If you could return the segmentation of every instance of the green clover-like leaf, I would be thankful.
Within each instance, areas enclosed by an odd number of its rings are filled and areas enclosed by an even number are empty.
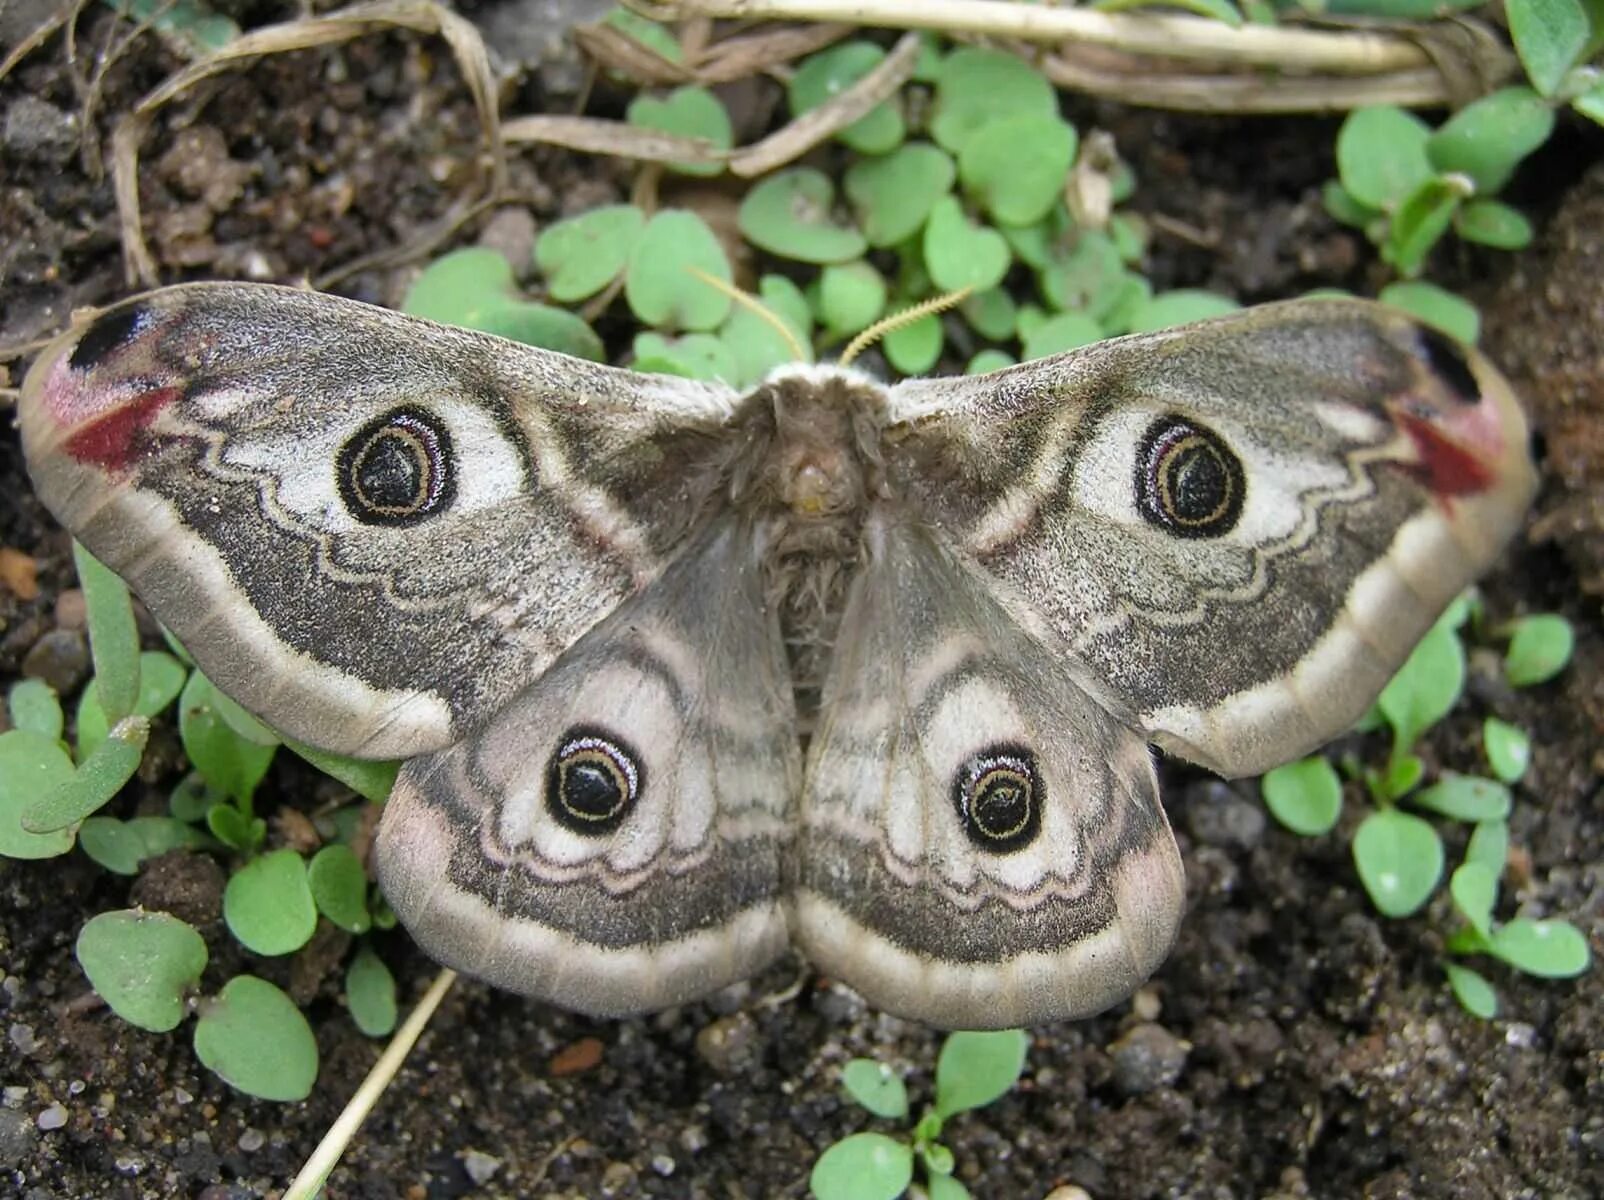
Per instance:
[[[586,299],[602,290],[623,271],[636,241],[645,228],[646,218],[642,210],[632,205],[619,204],[603,206],[555,223],[543,231],[536,240],[534,253],[537,266],[546,277],[549,295],[560,302],[571,303]]]
[[[288,1102],[301,1100],[310,1094],[318,1069],[317,1044],[308,1023],[291,999],[279,987],[252,975],[240,975],[229,981],[217,998],[203,1003],[194,1035],[194,1050],[202,1063],[236,1089],[262,1099]]]
[[[938,1057],[935,1088],[935,1112],[944,1119],[956,1113],[990,1104],[1009,1090],[1022,1074],[1030,1040],[1024,1031],[1016,1029],[984,1032],[956,1032],[947,1038]]]
[[[1514,687],[1527,687],[1546,682],[1559,674],[1569,662],[1574,649],[1574,632],[1568,621],[1556,614],[1537,614],[1517,620],[1504,660],[1505,676]]]
[[[909,1111],[907,1092],[902,1079],[885,1064],[866,1058],[855,1058],[847,1063],[842,1073],[842,1083],[847,1095],[876,1116],[892,1119],[902,1119]]]
[[[857,1133],[832,1145],[819,1157],[810,1174],[809,1187],[816,1200],[894,1200],[905,1192],[912,1180],[914,1157],[911,1146],[878,1133]]]
[[[209,957],[202,935],[184,921],[165,913],[124,910],[99,914],[86,922],[79,932],[74,952],[95,990],[117,1014],[132,1025],[154,1032],[166,1032],[177,1026],[184,1016],[186,996],[198,983]]]
[[[855,40],[837,44],[807,58],[797,68],[788,86],[789,103],[793,115],[800,115],[823,104],[867,75],[882,62],[887,52],[872,42]],[[903,140],[906,127],[896,102],[888,99],[834,135],[836,139],[853,149],[868,155],[883,155],[895,149]]]
[[[1441,839],[1430,823],[1414,815],[1384,808],[1367,816],[1357,829],[1351,849],[1360,878],[1378,911],[1391,918],[1409,916],[1423,906],[1440,880],[1445,862]]]
[[[316,927],[317,911],[303,858],[296,850],[285,848],[264,854],[241,867],[229,880],[224,893],[224,917],[233,935],[248,949],[268,957],[292,953],[308,943]]]
[[[73,762],[57,739],[31,729],[13,729],[0,734],[0,856],[19,859],[39,859],[55,857],[68,852],[74,844],[75,832],[69,827],[42,833],[31,832],[23,827],[22,818],[24,811],[72,780],[75,770]]]
[[[1491,938],[1490,953],[1526,974],[1544,978],[1570,978],[1582,974],[1590,964],[1590,950],[1586,937],[1570,922],[1560,919],[1537,920],[1518,918],[1496,929]]]
[[[923,237],[924,260],[932,281],[942,292],[955,292],[966,288],[983,291],[996,287],[1007,273],[1011,258],[1007,242],[995,230],[973,224],[965,215],[958,198],[948,195],[937,201],[925,226]]]
[[[1342,782],[1329,761],[1321,756],[1314,756],[1270,770],[1261,781],[1261,790],[1266,806],[1281,824],[1292,831],[1306,837],[1322,836],[1334,828],[1340,816],[1342,804]]]
[[[959,177],[965,187],[997,221],[1015,225],[1029,225],[1045,218],[1061,197],[1078,142],[1075,129],[1055,114],[1013,114],[993,119],[978,128],[964,143],[958,159]]]
[[[713,93],[702,87],[684,85],[661,98],[648,95],[637,96],[628,107],[625,120],[636,126],[707,141],[717,150],[727,150],[733,145],[733,131],[727,109]],[[670,169],[682,174],[705,177],[721,174],[726,169],[721,162],[670,162]]]
[[[363,943],[356,952],[347,970],[345,981],[347,1005],[354,1022],[365,1035],[371,1037],[386,1037],[395,1029],[398,1013],[395,981],[392,974],[370,945]]]
[[[862,232],[835,222],[833,215],[835,189],[829,177],[816,169],[803,167],[778,172],[753,188],[740,205],[738,220],[741,233],[756,246],[795,261],[821,264],[844,262],[861,257],[868,245]]]
[[[958,153],[981,128],[994,119],[1007,116],[1052,116],[1058,113],[1057,96],[1048,80],[1014,54],[986,48],[962,47],[945,56],[938,69],[930,132],[935,141],[950,152]]]
[[[876,249],[897,245],[914,236],[922,228],[936,202],[950,191],[957,174],[952,158],[938,147],[920,141],[904,144],[888,155],[860,160],[848,168],[844,177],[844,190],[856,213],[868,244]]]

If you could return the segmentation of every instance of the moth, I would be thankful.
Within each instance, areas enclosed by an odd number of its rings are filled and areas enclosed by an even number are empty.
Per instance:
[[[219,685],[280,731],[335,753],[409,759],[385,808],[375,847],[378,879],[401,920],[430,955],[491,983],[594,1015],[628,1015],[685,1002],[752,974],[793,944],[882,1009],[944,1027],[1012,1027],[1093,1014],[1128,996],[1166,957],[1184,908],[1183,866],[1161,805],[1150,743],[1228,777],[1257,773],[1309,751],[1354,723],[1440,611],[1514,534],[1536,486],[1523,416],[1507,382],[1476,352],[1395,312],[1357,300],[1297,301],[1116,341],[979,376],[883,383],[841,366],[782,367],[751,391],[612,368],[320,294],[220,283],[161,289],[82,320],[34,364],[19,402],[24,451],[39,494],[66,527],[127,580]]]

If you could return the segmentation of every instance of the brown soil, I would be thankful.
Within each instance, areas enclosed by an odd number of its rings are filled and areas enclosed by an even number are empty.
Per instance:
[[[1227,785],[1168,767],[1169,806],[1188,865],[1191,910],[1174,955],[1137,1001],[1095,1020],[1036,1031],[1024,1081],[1002,1101],[949,1126],[961,1177],[978,1197],[1038,1197],[1072,1183],[1096,1197],[1584,1197],[1604,1194],[1604,971],[1552,984],[1493,969],[1505,1015],[1490,1023],[1464,1015],[1444,987],[1439,962],[1451,915],[1441,897],[1417,920],[1382,921],[1361,894],[1342,836],[1303,841],[1266,822],[1252,785]],[[330,1197],[803,1196],[812,1159],[835,1138],[878,1124],[840,1098],[838,1066],[866,1054],[907,1070],[917,1100],[927,1097],[939,1034],[876,1014],[796,961],[708,1002],[638,1022],[598,1023],[461,983],[330,1183]],[[0,1005],[8,1031],[0,1077],[0,1194],[29,1198],[262,1197],[282,1190],[379,1051],[345,1016],[328,945],[254,969],[307,992],[324,1064],[314,1097],[297,1106],[251,1101],[198,1067],[186,1037],[141,1034],[96,1005],[71,951],[85,917],[135,902],[175,905],[202,922],[214,954],[209,986],[241,965],[217,919],[217,873],[178,861],[137,883],[107,874],[77,854],[47,863],[0,862]],[[1489,343],[1515,367],[1548,431],[1547,485],[1543,542],[1518,545],[1485,586],[1494,615],[1557,608],[1578,624],[1578,661],[1557,684],[1511,695],[1478,658],[1468,701],[1424,748],[1433,764],[1476,771],[1479,719],[1492,709],[1536,732],[1538,750],[1512,824],[1521,870],[1505,909],[1568,915],[1604,948],[1604,819],[1599,812],[1604,636],[1581,579],[1597,587],[1600,496],[1599,351],[1604,328],[1599,232],[1604,192],[1599,131],[1571,127],[1521,176],[1519,198],[1546,229],[1542,246],[1515,258],[1447,249],[1436,275],[1483,298]],[[477,130],[472,105],[439,44],[381,33],[337,49],[278,56],[228,76],[163,112],[145,145],[142,184],[147,230],[167,280],[215,275],[293,280],[414,239],[466,189]],[[1180,118],[1070,100],[1077,125],[1111,128],[1142,181],[1134,206],[1160,220],[1150,269],[1157,286],[1208,286],[1254,301],[1329,283],[1370,290],[1379,279],[1368,247],[1320,211],[1335,122]],[[178,63],[153,37],[138,39],[105,75],[82,140],[83,80],[115,24],[94,5],[80,23],[76,67],[56,37],[0,83],[0,344],[16,344],[54,329],[74,305],[106,302],[124,291],[112,189],[87,146],[108,145],[112,121]],[[30,599],[0,584],[0,670],[9,684],[39,641],[74,621],[69,544],[31,496],[13,433],[0,437],[0,544],[37,560],[40,590]],[[626,194],[631,171],[619,164],[536,151],[512,165],[518,205],[540,220]],[[397,932],[379,944],[410,1002],[434,970]],[[258,806],[310,809],[321,784],[285,763]],[[405,272],[373,270],[347,279],[340,291],[394,302]],[[11,46],[49,2],[0,9],[0,45]],[[511,111],[534,111],[561,86],[542,76],[507,94]],[[502,217],[499,235],[528,236],[519,216]],[[458,236],[470,240],[497,218],[486,215]],[[129,813],[162,792],[118,802]]]

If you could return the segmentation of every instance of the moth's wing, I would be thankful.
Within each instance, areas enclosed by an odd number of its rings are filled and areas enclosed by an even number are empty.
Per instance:
[[[731,394],[689,381],[641,376],[308,291],[230,284],[171,287],[124,303],[79,325],[43,353],[24,383],[19,416],[30,471],[43,501],[92,552],[124,576],[223,689],[286,733],[333,751],[393,758],[443,746],[475,726],[655,572],[709,483],[684,465],[729,413]]]
[[[586,634],[543,675],[462,743],[406,765],[385,807],[376,847],[377,874],[388,900],[416,940],[436,959],[501,986],[596,1015],[622,1016],[690,1000],[752,973],[784,949],[788,935],[777,889],[800,772],[790,681],[776,619],[764,604],[763,583],[751,534],[730,519],[698,539],[651,585]]]
[[[1142,737],[1095,701],[1075,665],[1022,629],[991,594],[991,583],[948,551],[936,530],[881,512],[869,521],[863,563],[851,586],[807,762],[796,851],[799,871],[791,902],[796,936],[812,960],[887,1011],[948,1028],[1002,1028],[1091,1015],[1129,996],[1167,954],[1183,909],[1185,884],[1178,852],[1159,800],[1151,755]]]
[[[890,468],[920,508],[990,575],[1019,620],[1062,639],[1161,746],[1227,775],[1254,774],[1314,748],[1357,720],[1445,605],[1488,564],[1517,530],[1536,485],[1523,415],[1507,383],[1482,355],[1391,310],[1359,301],[1297,301],[1167,331],[1126,338],[984,376],[900,385],[891,395],[898,442]]]

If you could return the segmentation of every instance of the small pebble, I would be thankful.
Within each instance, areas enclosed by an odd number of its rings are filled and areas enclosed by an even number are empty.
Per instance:
[[[461,1154],[460,1158],[464,1169],[476,1186],[483,1187],[493,1178],[503,1165],[503,1160],[478,1150],[470,1149]]]
[[[0,1166],[11,1166],[20,1162],[32,1151],[37,1135],[35,1126],[24,1113],[0,1108]]]
[[[32,1026],[21,1023],[13,1023],[8,1030],[8,1039],[18,1052],[24,1055],[32,1054],[40,1045]]]
[[[1218,780],[1206,780],[1185,789],[1184,811],[1187,828],[1199,843],[1227,848],[1250,849],[1258,845],[1262,839],[1266,828],[1266,816],[1263,807],[1246,799],[1231,786]]]
[[[53,1103],[38,1114],[36,1124],[40,1130],[51,1131],[62,1127],[67,1123],[68,1113],[64,1106],[59,1103]]]
[[[752,1065],[758,1050],[755,1024],[747,1013],[738,1013],[716,1019],[698,1032],[695,1043],[698,1054],[712,1069],[722,1074],[735,1074]]]
[[[657,1174],[666,1178],[672,1175],[676,1168],[676,1161],[671,1155],[659,1153],[651,1158],[650,1165]]]
[[[1142,1094],[1156,1088],[1172,1085],[1184,1069],[1190,1045],[1172,1034],[1162,1026],[1151,1023],[1142,1023],[1131,1028],[1108,1049],[1113,1062],[1115,1087],[1127,1096]]]
[[[247,1128],[241,1134],[238,1141],[239,1150],[246,1153],[253,1153],[261,1149],[266,1143],[265,1135],[260,1131],[254,1128]]]
[[[1077,1185],[1065,1185],[1055,1188],[1046,1196],[1044,1200],[1092,1200],[1090,1193]]]
[[[37,162],[58,165],[66,162],[75,152],[78,142],[78,120],[75,114],[56,107],[34,96],[24,95],[11,103],[6,112],[2,136],[5,147],[20,158]]]
[[[24,657],[22,664],[22,674],[27,677],[41,679],[48,684],[60,695],[70,695],[87,678],[90,667],[89,649],[84,635],[76,630],[54,629],[47,632],[35,642]]]

